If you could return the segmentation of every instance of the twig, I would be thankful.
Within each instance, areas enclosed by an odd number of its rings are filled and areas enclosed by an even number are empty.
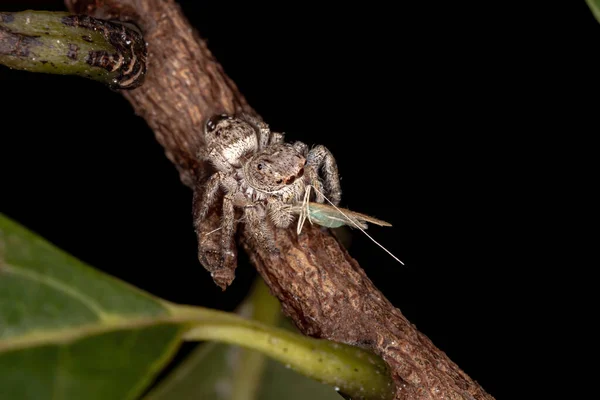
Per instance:
[[[142,36],[135,27],[89,17],[73,15],[63,12],[24,11],[12,13],[0,13],[0,63],[12,68],[36,72],[66,75],[76,75],[102,82],[115,89],[134,89],[143,83],[146,69],[146,46]]]
[[[375,287],[358,264],[329,232],[308,224],[298,236],[293,228],[273,232],[282,257],[274,257],[259,246],[247,232],[242,232],[241,243],[272,292],[281,300],[283,310],[304,334],[368,348],[383,358],[390,368],[396,385],[396,399],[493,399],[404,317]],[[235,85],[225,74],[202,40],[184,17],[174,0],[67,0],[66,4],[73,12],[90,14],[100,18],[118,18],[136,22],[142,29],[149,46],[148,71],[145,85],[123,94],[154,131],[167,156],[176,166],[184,184],[193,189],[195,198],[201,194],[203,177],[209,170],[195,157],[202,143],[203,122],[214,113],[254,112]],[[219,269],[219,230],[202,239],[202,232],[209,232],[218,227],[220,219],[214,212],[197,228],[200,239],[199,257],[211,272],[216,283],[225,288],[234,278],[234,265]]]

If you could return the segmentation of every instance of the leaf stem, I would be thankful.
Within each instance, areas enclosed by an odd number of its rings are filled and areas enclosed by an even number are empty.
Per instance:
[[[185,340],[209,340],[233,344],[258,351],[282,363],[296,371],[321,382],[335,387],[354,399],[392,399],[394,386],[385,365],[381,359],[373,354],[358,348],[325,340],[314,339],[273,327],[269,327],[249,321],[243,324],[224,323],[215,323],[196,325],[184,334]]]

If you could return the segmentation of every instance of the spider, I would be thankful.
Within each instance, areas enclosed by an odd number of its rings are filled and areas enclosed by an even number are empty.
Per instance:
[[[326,147],[319,145],[309,150],[307,145],[298,141],[292,144],[284,142],[284,133],[272,132],[267,124],[251,115],[243,113],[235,115],[217,114],[208,119],[204,128],[205,146],[197,155],[203,160],[210,162],[217,171],[207,179],[204,192],[195,212],[197,224],[205,218],[221,190],[224,192],[221,223],[221,260],[235,256],[236,209],[241,209],[246,226],[259,244],[271,251],[277,252],[270,223],[279,228],[288,228],[295,217],[290,211],[290,207],[302,201],[308,184],[316,188],[315,201],[323,203],[325,192],[332,204],[339,204],[341,197],[340,183],[335,159]],[[320,178],[319,171],[323,176],[323,182]]]

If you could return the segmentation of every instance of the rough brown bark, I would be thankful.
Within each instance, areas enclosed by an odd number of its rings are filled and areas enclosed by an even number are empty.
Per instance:
[[[304,334],[372,349],[388,363],[396,386],[396,399],[493,399],[404,317],[375,287],[358,264],[330,232],[306,224],[300,237],[292,229],[275,231],[281,257],[275,257],[258,246],[246,232],[241,233],[241,242],[257,269],[282,304],[284,310]],[[123,94],[154,131],[167,156],[179,170],[182,182],[199,194],[203,177],[208,170],[195,156],[199,147],[203,145],[201,137],[203,123],[208,116],[218,112],[254,112],[212,56],[205,43],[191,27],[174,0],[65,0],[71,11],[103,18],[117,18],[136,22],[143,30],[149,48],[147,77],[144,86]],[[201,245],[200,257],[206,264],[215,265],[218,248],[218,233]],[[225,287],[233,278],[233,268],[211,270],[216,282]],[[218,226],[219,216],[214,212],[200,230],[209,231]]]

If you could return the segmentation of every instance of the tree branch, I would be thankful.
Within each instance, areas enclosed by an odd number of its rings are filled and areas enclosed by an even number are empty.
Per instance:
[[[274,231],[281,256],[277,257],[262,249],[246,231],[241,232],[241,243],[272,292],[278,297],[284,310],[304,334],[371,349],[385,360],[390,368],[396,387],[396,399],[493,399],[404,317],[375,287],[358,264],[329,231],[305,224],[303,233],[298,236],[293,229]],[[183,183],[193,189],[195,199],[201,193],[203,179],[210,170],[197,159],[196,154],[203,144],[202,136],[204,120],[215,113],[244,111],[256,114],[212,55],[204,42],[189,24],[174,0],[65,0],[71,12],[88,14],[100,18],[117,18],[123,21],[133,21],[142,29],[148,45],[148,72],[143,86],[123,94],[154,131],[167,156],[177,167]],[[218,231],[208,237],[201,234],[219,227],[220,216],[214,211],[198,229],[199,237],[199,258],[219,285],[224,288],[233,280],[235,264],[220,268]]]

